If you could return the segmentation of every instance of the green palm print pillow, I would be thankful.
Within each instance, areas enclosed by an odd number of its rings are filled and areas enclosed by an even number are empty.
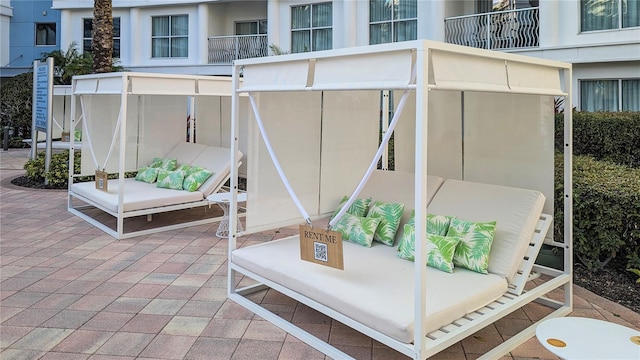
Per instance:
[[[143,168],[139,169],[136,175],[135,180],[149,183],[153,183],[156,181],[159,169],[150,167],[141,167]]]
[[[374,240],[389,246],[393,246],[395,241],[395,236],[399,226],[404,209],[404,204],[400,203],[387,203],[376,201],[369,208],[367,217],[375,218],[379,218],[380,221],[374,235]]]
[[[375,218],[361,217],[345,213],[337,223],[332,228],[332,230],[340,232],[344,240],[350,241],[366,247],[371,247],[375,231],[381,219]]]
[[[453,260],[456,248],[460,240],[456,238],[439,235],[435,234],[427,233],[427,266],[435,268],[448,273],[452,273],[454,268],[454,264]],[[398,249],[398,257],[411,261],[415,261],[415,228],[411,225],[405,223],[403,234]]]
[[[183,190],[184,172],[180,171],[170,171],[159,169],[158,174],[156,187],[161,188],[165,188],[177,190]]]
[[[496,222],[475,222],[462,220],[453,218],[447,232],[447,236],[459,238],[460,242],[456,248],[454,258],[454,264],[483,274],[488,274],[489,255],[495,232]]]
[[[173,171],[176,170],[177,166],[177,160],[175,159],[168,159],[154,158],[149,166],[150,167],[154,168],[158,168],[169,171]]]
[[[179,166],[174,170],[177,171],[181,171],[185,172],[185,177],[188,174],[192,167],[188,164],[183,164]]]
[[[188,171],[188,175],[184,179],[182,184],[182,188],[190,192],[196,191],[209,177],[213,175],[211,171],[201,168],[196,168],[198,169]]]
[[[162,166],[163,160],[164,159],[160,158],[157,157],[153,159],[149,166],[149,167],[154,168],[159,168]]]
[[[177,166],[177,160],[175,159],[163,159],[160,168],[168,171],[172,171],[176,170]]]
[[[360,217],[365,217],[367,214],[369,206],[371,202],[371,198],[364,199],[356,199],[346,212],[346,213]],[[338,213],[346,202],[347,202],[348,198],[347,196],[343,196],[337,208],[332,216],[332,219]]]
[[[443,215],[427,214],[427,233],[445,236],[448,231],[451,219],[453,219],[453,216]],[[407,224],[415,227],[415,210],[412,210],[410,219]]]

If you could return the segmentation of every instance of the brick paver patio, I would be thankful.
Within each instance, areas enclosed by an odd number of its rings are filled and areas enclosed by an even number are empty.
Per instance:
[[[215,237],[216,224],[194,227],[118,241],[66,211],[66,190],[36,190],[17,187],[10,184],[11,179],[24,173],[22,167],[29,150],[11,150],[0,152],[0,359],[325,359],[322,354],[226,298],[226,240]],[[254,299],[284,317],[337,346],[358,359],[408,359],[402,355],[311,309],[273,291],[255,294]],[[548,313],[548,309],[539,304],[530,304],[437,355],[435,359],[473,359]],[[570,315],[597,318],[640,329],[639,314],[576,286],[574,290],[574,312]],[[533,338],[512,352],[506,359],[557,359]],[[264,242],[292,234],[293,228],[241,237],[240,243]]]

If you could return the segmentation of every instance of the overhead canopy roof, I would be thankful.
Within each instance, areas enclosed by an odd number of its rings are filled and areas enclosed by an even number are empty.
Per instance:
[[[568,94],[563,82],[564,71],[570,67],[565,63],[426,40],[414,41],[296,54],[240,60],[235,63],[242,68],[244,77],[238,91],[243,92],[271,91],[399,89],[414,88],[418,85],[438,90],[483,91],[563,96]],[[415,66],[417,79],[412,81],[412,72]]]
[[[195,96],[199,95],[220,96],[230,96],[232,88],[230,78],[226,77],[204,76],[125,72],[117,72],[113,73],[97,74],[75,76],[76,83],[73,93],[77,95],[114,94],[120,94],[125,93],[135,95],[176,95]]]

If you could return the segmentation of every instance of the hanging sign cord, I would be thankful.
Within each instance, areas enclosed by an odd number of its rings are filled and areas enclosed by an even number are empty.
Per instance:
[[[107,155],[102,168],[100,168],[100,165],[96,157],[91,138],[91,132],[88,125],[88,119],[84,104],[84,100],[82,96],[80,96],[80,99],[82,114],[81,118],[83,122],[83,125],[86,129],[88,143],[89,147],[89,151],[98,170],[104,170],[110,157],[113,150],[121,123],[123,112],[123,107],[121,106],[113,136],[111,144]]]
[[[378,149],[372,161],[360,182],[352,194],[336,215],[331,219],[328,225],[328,228],[332,228],[340,219],[353,203],[369,179],[374,170],[377,166],[378,162],[390,139],[391,135],[392,135],[402,113],[410,91],[408,88],[403,94],[399,102],[398,107],[394,115],[387,131],[384,136]],[[415,77],[416,73],[415,74],[416,69],[414,68],[411,75],[412,81]]]
[[[291,186],[275,154],[268,137],[256,104],[253,95],[249,92],[249,98],[255,117],[256,122],[259,128],[260,132],[269,154],[276,169],[284,185],[299,211],[304,218],[307,224],[311,225],[311,221],[310,217],[304,208]]]

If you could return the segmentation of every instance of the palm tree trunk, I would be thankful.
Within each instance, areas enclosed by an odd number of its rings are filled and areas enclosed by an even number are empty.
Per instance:
[[[92,38],[93,69],[94,73],[103,73],[110,72],[112,68],[113,31],[112,0],[94,0],[94,10]]]

